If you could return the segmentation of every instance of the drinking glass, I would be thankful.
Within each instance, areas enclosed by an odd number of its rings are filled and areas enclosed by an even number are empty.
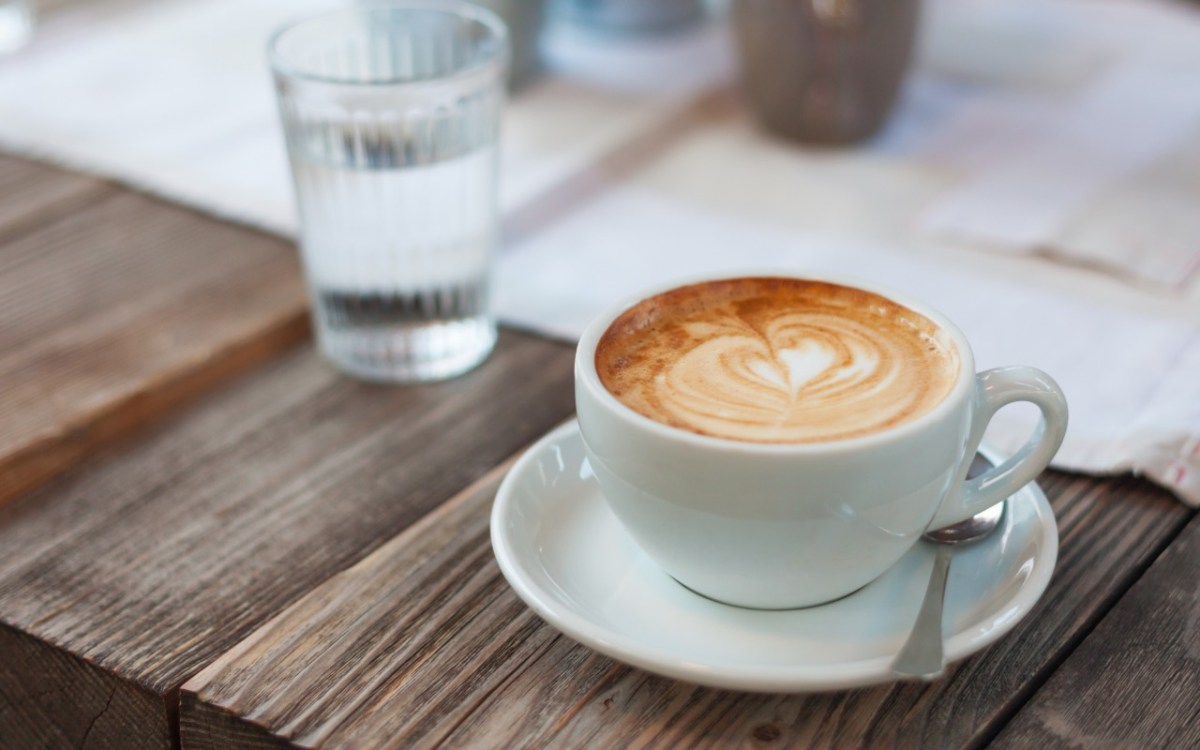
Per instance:
[[[489,307],[489,272],[497,231],[497,148],[509,54],[506,27],[491,11],[453,0],[405,0],[354,6],[295,23],[273,36],[269,49],[301,223],[299,242],[312,301],[314,326],[320,351],[345,373],[366,379],[391,382],[425,381],[456,376],[483,362],[494,345],[497,327]]]
[[[732,21],[740,57],[740,74],[744,96],[764,127],[775,133],[804,143],[847,144],[865,140],[881,129],[896,100],[913,55],[921,0],[732,0]]]
[[[540,48],[540,41],[545,19],[546,0],[470,0],[498,14],[507,27],[510,46],[509,90],[515,91],[536,78],[542,67]]]
[[[559,14],[577,23],[600,30],[622,33],[639,33],[666,32],[686,26],[702,18],[705,4],[700,0],[560,0],[555,8]]]

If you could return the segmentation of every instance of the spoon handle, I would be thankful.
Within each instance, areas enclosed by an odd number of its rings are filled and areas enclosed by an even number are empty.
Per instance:
[[[941,675],[944,668],[942,624],[945,589],[951,558],[952,550],[949,545],[938,545],[933,569],[922,605],[910,635],[893,664],[893,671],[896,675],[931,680]]]

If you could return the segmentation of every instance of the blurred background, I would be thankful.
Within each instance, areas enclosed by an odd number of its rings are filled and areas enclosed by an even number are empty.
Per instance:
[[[902,289],[928,300],[960,323],[976,346],[980,367],[1023,361],[1055,374],[1072,400],[1073,422],[1058,467],[1106,473],[1135,468],[1193,499],[1200,499],[1194,447],[1200,432],[1200,117],[1200,17],[1193,3],[1141,0],[485,0],[508,27],[512,64],[499,127],[495,197],[497,232],[479,267],[489,286],[481,317],[570,342],[601,307],[650,285],[698,274],[761,268],[847,273]],[[271,71],[266,48],[272,33],[294,20],[353,5],[319,0],[0,2],[0,148],[128,184],[158,196],[284,237],[303,236],[279,111],[289,72]],[[991,438],[1003,447],[1020,444],[1029,428],[1029,414],[1005,411]],[[348,315],[384,316],[392,308],[364,297]],[[474,344],[483,357],[491,345],[486,332]]]

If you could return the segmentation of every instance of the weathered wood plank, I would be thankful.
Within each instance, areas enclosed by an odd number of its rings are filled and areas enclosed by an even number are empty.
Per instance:
[[[0,243],[96,202],[115,192],[117,188],[95,178],[66,172],[7,155],[0,155]]]
[[[45,167],[7,160],[0,183],[0,424],[0,505],[103,445],[158,418],[161,414],[304,339],[307,329],[304,288],[291,244],[123,190],[91,187],[94,181],[67,176]],[[30,225],[13,218],[5,225],[6,212],[32,216]],[[40,194],[42,209],[29,209]]]
[[[492,558],[487,533],[488,511],[498,478],[494,475],[304,598],[185,685],[180,705],[183,746],[203,750],[235,746],[229,716],[238,715],[299,747],[344,748],[453,747],[852,747],[856,746],[973,747],[990,737],[1025,696],[1036,687],[1191,514],[1173,498],[1144,482],[1127,478],[1106,482],[1049,473],[1042,480],[1058,514],[1062,536],[1060,568],[1044,601],[1012,634],[933,685],[907,684],[813,696],[753,695],[699,688],[628,668],[572,642],[539,621],[506,586]]]
[[[211,750],[235,746],[236,735],[227,733],[234,725],[218,726],[229,714],[246,716],[304,747],[408,747],[463,720],[471,692],[494,690],[506,677],[509,660],[530,660],[553,638],[498,581],[488,539],[488,509],[500,478],[511,464],[509,460],[373,554],[322,585],[188,683],[180,700],[183,746]]]
[[[157,727],[171,719],[165,708],[181,684],[294,600],[365,555],[570,413],[572,406],[571,348],[505,332],[493,357],[478,370],[448,383],[396,388],[359,384],[336,374],[307,349],[289,355],[221,391],[122,450],[105,453],[0,512],[0,623],[0,664],[6,663],[14,630],[36,639],[44,651],[69,653],[93,672],[118,678],[122,692],[148,692],[161,700],[122,724],[131,741],[158,741]],[[38,694],[29,692],[18,674],[4,683],[6,704],[24,706],[22,727],[62,721],[61,711],[73,709],[74,683],[49,676]],[[0,733],[0,748],[27,749],[40,735]]]
[[[996,748],[1085,748],[1135,750],[1200,747],[1200,518],[1194,520],[1143,576],[1004,729],[992,746]]]
[[[96,669],[72,655],[53,649],[29,636],[0,623],[0,641],[5,645],[0,652],[0,748],[19,747],[34,750],[61,748],[128,748],[132,750],[159,748],[170,744],[173,728],[167,720],[163,698],[146,691],[122,686],[119,679]],[[126,735],[125,729],[131,721],[144,721],[152,716],[137,736]],[[71,691],[62,691],[63,684],[72,686]],[[46,710],[51,701],[54,708],[52,714]]]

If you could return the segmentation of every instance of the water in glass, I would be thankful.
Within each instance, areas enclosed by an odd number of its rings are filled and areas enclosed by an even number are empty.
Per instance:
[[[272,56],[301,220],[301,246],[319,344],[326,356],[347,373],[370,379],[403,382],[455,376],[483,361],[495,342],[496,328],[488,303],[490,261],[497,238],[497,135],[504,94],[507,52],[503,25],[489,12],[461,3],[399,2],[344,10],[285,29],[272,42]]]

